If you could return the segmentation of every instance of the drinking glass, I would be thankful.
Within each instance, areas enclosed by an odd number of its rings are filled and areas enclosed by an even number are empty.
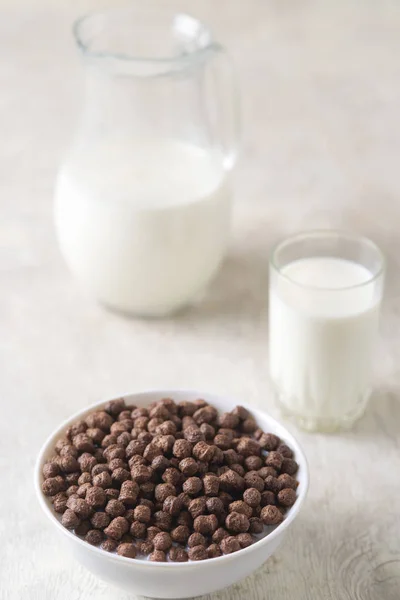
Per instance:
[[[270,377],[274,386],[277,401],[283,414],[294,419],[300,426],[308,430],[330,431],[351,426],[364,411],[371,393],[373,367],[384,278],[384,257],[378,247],[369,239],[337,231],[313,231],[290,237],[277,245],[272,251],[270,259],[269,350]]]

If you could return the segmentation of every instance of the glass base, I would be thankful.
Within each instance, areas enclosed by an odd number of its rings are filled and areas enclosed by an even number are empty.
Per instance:
[[[331,433],[351,429],[353,425],[364,413],[366,409],[371,393],[370,391],[362,396],[358,402],[354,405],[352,409],[342,416],[332,417],[324,417],[320,416],[299,414],[293,409],[288,406],[288,403],[279,392],[275,391],[275,401],[282,417],[292,421],[300,428],[306,431],[311,432]]]

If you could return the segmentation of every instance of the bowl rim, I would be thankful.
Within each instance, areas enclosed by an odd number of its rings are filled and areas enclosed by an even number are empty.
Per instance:
[[[194,567],[206,563],[218,564],[223,561],[227,562],[241,556],[251,553],[255,549],[267,544],[282,534],[291,524],[297,516],[306,498],[309,486],[309,469],[307,460],[303,451],[296,438],[278,421],[263,410],[244,402],[240,402],[233,397],[211,392],[200,391],[192,389],[148,389],[141,391],[122,394],[103,400],[95,402],[76,412],[64,421],[49,435],[39,451],[34,468],[34,485],[38,501],[43,511],[53,524],[67,537],[88,551],[108,560],[121,561],[126,564],[134,565],[146,568],[170,569]],[[141,559],[134,559],[107,552],[98,547],[93,546],[63,526],[48,504],[47,498],[43,493],[41,488],[42,478],[42,463],[49,449],[59,435],[72,423],[87,414],[94,409],[103,407],[109,401],[123,398],[129,402],[134,402],[134,397],[138,397],[158,395],[162,398],[169,397],[173,398],[175,394],[185,394],[202,398],[211,397],[225,401],[231,401],[234,406],[241,405],[250,411],[257,418],[257,413],[265,417],[279,429],[283,430],[285,434],[285,441],[288,441],[295,451],[296,459],[303,472],[304,481],[299,494],[295,503],[291,508],[291,512],[274,530],[258,540],[253,544],[236,552],[200,561],[174,562],[153,562]]]

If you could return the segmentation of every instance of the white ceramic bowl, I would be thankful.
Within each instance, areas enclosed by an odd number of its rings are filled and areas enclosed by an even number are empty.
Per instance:
[[[197,391],[171,390],[155,390],[125,395],[125,400],[138,406],[145,406],[164,397],[170,397],[177,401],[203,398],[222,412],[230,411],[239,403],[250,410],[262,429],[276,434],[294,450],[295,458],[299,465],[297,477],[299,481],[298,496],[295,504],[288,512],[283,522],[268,535],[249,547],[232,554],[197,562],[177,563],[159,563],[122,557],[102,550],[87,543],[63,527],[53,511],[51,504],[41,491],[43,465],[54,452],[55,443],[71,423],[83,417],[95,408],[101,408],[107,401],[99,402],[77,413],[67,420],[48,438],[40,452],[35,467],[35,486],[40,505],[55,528],[68,544],[76,559],[84,566],[100,578],[129,592],[153,598],[175,599],[186,598],[210,593],[239,581],[261,566],[277,549],[302,506],[307,492],[309,476],[306,459],[298,443],[286,429],[267,414],[234,399]]]

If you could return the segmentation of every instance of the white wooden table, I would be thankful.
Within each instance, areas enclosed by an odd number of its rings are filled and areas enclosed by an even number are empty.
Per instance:
[[[399,600],[400,596],[400,168],[400,4],[396,1],[338,0],[334,2],[291,0],[219,0],[215,3],[191,2],[199,15],[207,17],[236,59],[243,95],[244,131],[243,157],[236,174],[236,220],[230,255],[203,304],[175,319],[154,322],[128,321],[107,313],[82,296],[58,255],[52,224],[52,191],[54,176],[80,104],[81,73],[69,30],[72,19],[91,8],[108,4],[93,0],[3,0],[0,6],[0,287],[1,414],[0,427],[0,596],[1,600],[127,600],[127,596],[96,580],[59,549],[57,537],[39,511],[32,487],[32,469],[39,446],[59,421],[88,403],[123,391],[162,386],[198,387],[231,394],[272,410],[267,375],[267,254],[272,242],[291,231],[320,226],[341,226],[372,236],[388,254],[389,274],[382,327],[383,339],[376,365],[377,393],[367,413],[351,433],[333,436],[298,434],[310,461],[311,487],[304,510],[277,554],[260,570],[241,583],[210,597],[206,600]]]

